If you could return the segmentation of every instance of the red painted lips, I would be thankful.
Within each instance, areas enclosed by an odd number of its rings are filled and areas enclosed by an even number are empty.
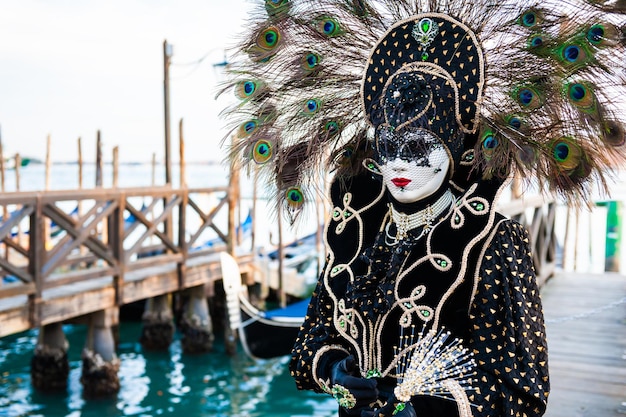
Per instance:
[[[395,178],[391,180],[394,185],[398,187],[406,187],[411,181],[411,180],[404,178]]]

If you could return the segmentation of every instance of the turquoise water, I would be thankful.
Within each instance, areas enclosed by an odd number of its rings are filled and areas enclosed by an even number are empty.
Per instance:
[[[222,341],[218,337],[213,352],[199,355],[183,355],[179,339],[175,339],[167,352],[144,352],[138,340],[141,328],[141,322],[122,322],[120,326],[120,341],[117,352],[121,362],[120,375],[121,389],[116,397],[104,400],[85,400],[82,396],[80,353],[85,342],[86,326],[63,326],[69,343],[70,376],[67,391],[54,394],[43,394],[32,388],[30,381],[30,362],[37,338],[37,331],[33,330],[0,339],[0,416],[13,417],[24,416],[71,417],[135,416],[242,417],[277,417],[308,416],[323,417],[336,415],[336,403],[329,396],[296,390],[287,368],[288,357],[264,361],[255,361],[247,357],[241,349],[233,358],[225,354]]]

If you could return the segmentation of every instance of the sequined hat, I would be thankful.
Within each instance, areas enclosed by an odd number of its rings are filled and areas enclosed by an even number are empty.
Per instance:
[[[464,24],[448,15],[437,13],[418,14],[393,25],[372,49],[370,58],[364,74],[362,92],[363,107],[372,126],[388,135],[392,130],[397,137],[408,131],[428,130],[446,145],[456,166],[464,149],[464,134],[475,133],[479,127],[479,107],[483,91],[485,67],[482,49],[475,34]]]

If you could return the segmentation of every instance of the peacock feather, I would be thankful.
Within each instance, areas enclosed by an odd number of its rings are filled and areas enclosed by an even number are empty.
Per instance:
[[[477,112],[458,122],[466,136],[465,147],[473,150],[471,175],[477,179],[519,174],[551,193],[556,193],[571,203],[583,201],[596,182],[604,186],[606,177],[624,158],[626,111],[626,1],[620,0],[311,0],[259,0],[229,65],[229,78],[221,92],[231,91],[240,99],[223,113],[230,130],[227,141],[231,157],[243,166],[257,166],[276,200],[294,221],[318,188],[319,180],[328,171],[347,172],[356,169],[368,155],[366,143],[374,137],[371,122],[367,85],[375,89],[385,85],[390,74],[365,71],[373,59],[387,60],[384,65],[399,69],[406,65],[439,65],[459,84],[448,83],[461,92],[459,113],[468,102]],[[475,33],[478,47],[470,42],[450,51],[449,62],[434,61],[447,47],[431,41],[443,36],[433,22],[441,15],[452,16]],[[399,51],[395,57],[379,56],[375,46],[397,22],[415,22],[414,37],[421,47],[415,50]],[[484,80],[477,82],[475,89],[459,76],[474,59],[469,57],[484,57]],[[390,62],[399,57],[403,62]]]

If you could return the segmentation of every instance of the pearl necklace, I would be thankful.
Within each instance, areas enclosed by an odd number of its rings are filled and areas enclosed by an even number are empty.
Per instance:
[[[408,236],[408,232],[421,226],[425,226],[417,239],[430,232],[433,220],[437,218],[445,210],[450,207],[454,197],[451,191],[447,190],[434,204],[428,206],[424,209],[411,214],[407,214],[396,211],[392,204],[389,205],[392,219],[396,226],[396,236],[389,235],[389,226],[393,223],[389,223],[386,228],[387,237],[392,241],[386,239],[386,243],[390,245],[396,245],[400,239],[404,239]]]

